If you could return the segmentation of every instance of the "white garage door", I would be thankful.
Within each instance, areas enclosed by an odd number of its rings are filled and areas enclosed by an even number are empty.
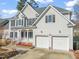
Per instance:
[[[50,42],[49,44],[50,38],[48,37],[43,36],[40,36],[36,37],[36,47],[41,48],[49,48]]]
[[[69,38],[67,37],[53,37],[53,49],[60,50],[69,50]]]

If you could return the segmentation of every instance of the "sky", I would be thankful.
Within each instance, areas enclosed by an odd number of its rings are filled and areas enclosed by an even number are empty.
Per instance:
[[[5,18],[9,18],[14,16],[15,14],[16,16],[17,11],[16,6],[17,8],[17,2],[20,0],[0,0],[0,17]],[[35,1],[41,3],[39,4],[42,8],[43,7],[49,4],[52,4],[59,7],[69,10],[73,10],[73,7],[77,1],[79,1],[79,0],[35,0]],[[29,1],[30,0],[28,0],[28,1]]]

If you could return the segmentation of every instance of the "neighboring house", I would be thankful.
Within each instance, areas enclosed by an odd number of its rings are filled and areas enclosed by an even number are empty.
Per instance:
[[[49,48],[59,50],[66,50],[68,51],[73,49],[73,28],[74,24],[72,23],[70,19],[71,17],[71,12],[67,10],[60,8],[50,5],[49,6],[44,8],[45,7],[39,8],[33,8],[27,3],[20,12],[18,12],[16,16],[9,21],[9,27],[10,25],[9,29],[10,35],[9,34],[10,38],[11,39],[12,39],[18,42],[29,42],[33,43],[34,46],[40,48]]]
[[[9,21],[5,19],[0,19],[0,39],[5,38],[7,39],[8,35],[5,37],[5,35],[9,33],[8,30],[9,26],[7,25],[9,25]],[[6,32],[7,32],[7,33],[6,34]]]

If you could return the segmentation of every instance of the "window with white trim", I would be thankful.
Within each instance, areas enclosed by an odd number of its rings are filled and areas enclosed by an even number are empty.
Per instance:
[[[15,26],[15,20],[11,20],[11,26]]]
[[[22,26],[23,24],[23,20],[20,19],[19,22],[19,26]]]
[[[17,32],[15,32],[15,38],[17,38]]]
[[[53,22],[54,24],[55,20],[55,15],[47,15],[45,18],[45,22],[48,23]]]
[[[28,34],[28,38],[33,38],[33,31],[29,31]]]
[[[20,20],[16,20],[16,26],[24,26],[24,19],[18,19]]]
[[[24,38],[24,32],[22,30],[21,34],[21,38]]]
[[[13,32],[10,32],[10,38],[13,38]]]
[[[25,32],[25,36],[27,39],[27,32]]]

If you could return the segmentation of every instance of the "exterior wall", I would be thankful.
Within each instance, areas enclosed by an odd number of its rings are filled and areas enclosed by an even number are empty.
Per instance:
[[[11,29],[11,21],[9,21],[9,38],[14,40],[18,41],[22,38],[20,38],[21,36],[19,35],[21,35],[20,31],[23,30],[23,29]],[[37,18],[36,15],[37,14],[38,14],[28,3],[28,7],[27,5],[26,8],[22,11],[27,18],[29,19],[33,18]],[[10,38],[10,32],[17,32],[18,33],[18,37],[16,38]],[[32,42],[34,41],[31,39],[23,38],[22,41],[25,42],[29,42],[27,41]],[[18,19],[15,20],[22,19],[22,13],[19,13],[18,17],[17,15]],[[30,30],[28,29],[24,29],[25,30]],[[16,26],[16,23],[15,24]]]
[[[4,29],[2,38],[7,39],[9,39],[9,30],[8,29]]]
[[[7,39],[9,38],[9,23],[8,23],[4,26],[3,27],[3,34],[2,38]]]
[[[70,20],[71,19],[71,15],[69,14],[64,14],[64,16],[68,18]]]
[[[28,7],[27,5],[25,9],[23,12],[27,17],[28,18],[37,18],[36,15],[37,14],[38,14],[28,3]]]
[[[34,39],[35,39],[35,35],[69,36],[69,39],[70,39],[69,45],[70,44],[70,49],[74,48],[72,47],[73,42],[72,41],[73,39],[72,37],[74,36],[72,35],[73,30],[72,27],[70,28],[66,25],[69,23],[67,20],[65,20],[62,16],[59,15],[56,11],[51,8],[51,9],[49,9],[49,11],[41,18],[41,20],[38,22],[38,24],[36,25],[37,26],[37,29],[34,29]],[[55,15],[55,23],[52,22],[51,23],[45,23],[45,17],[46,15],[51,15],[51,14],[54,14]],[[34,41],[35,41],[35,40]],[[34,42],[35,43],[35,42]],[[34,44],[35,45],[35,44]]]
[[[2,28],[4,29],[0,29],[0,34],[2,37],[2,39],[8,39],[9,37],[9,31],[10,30],[6,29]]]

